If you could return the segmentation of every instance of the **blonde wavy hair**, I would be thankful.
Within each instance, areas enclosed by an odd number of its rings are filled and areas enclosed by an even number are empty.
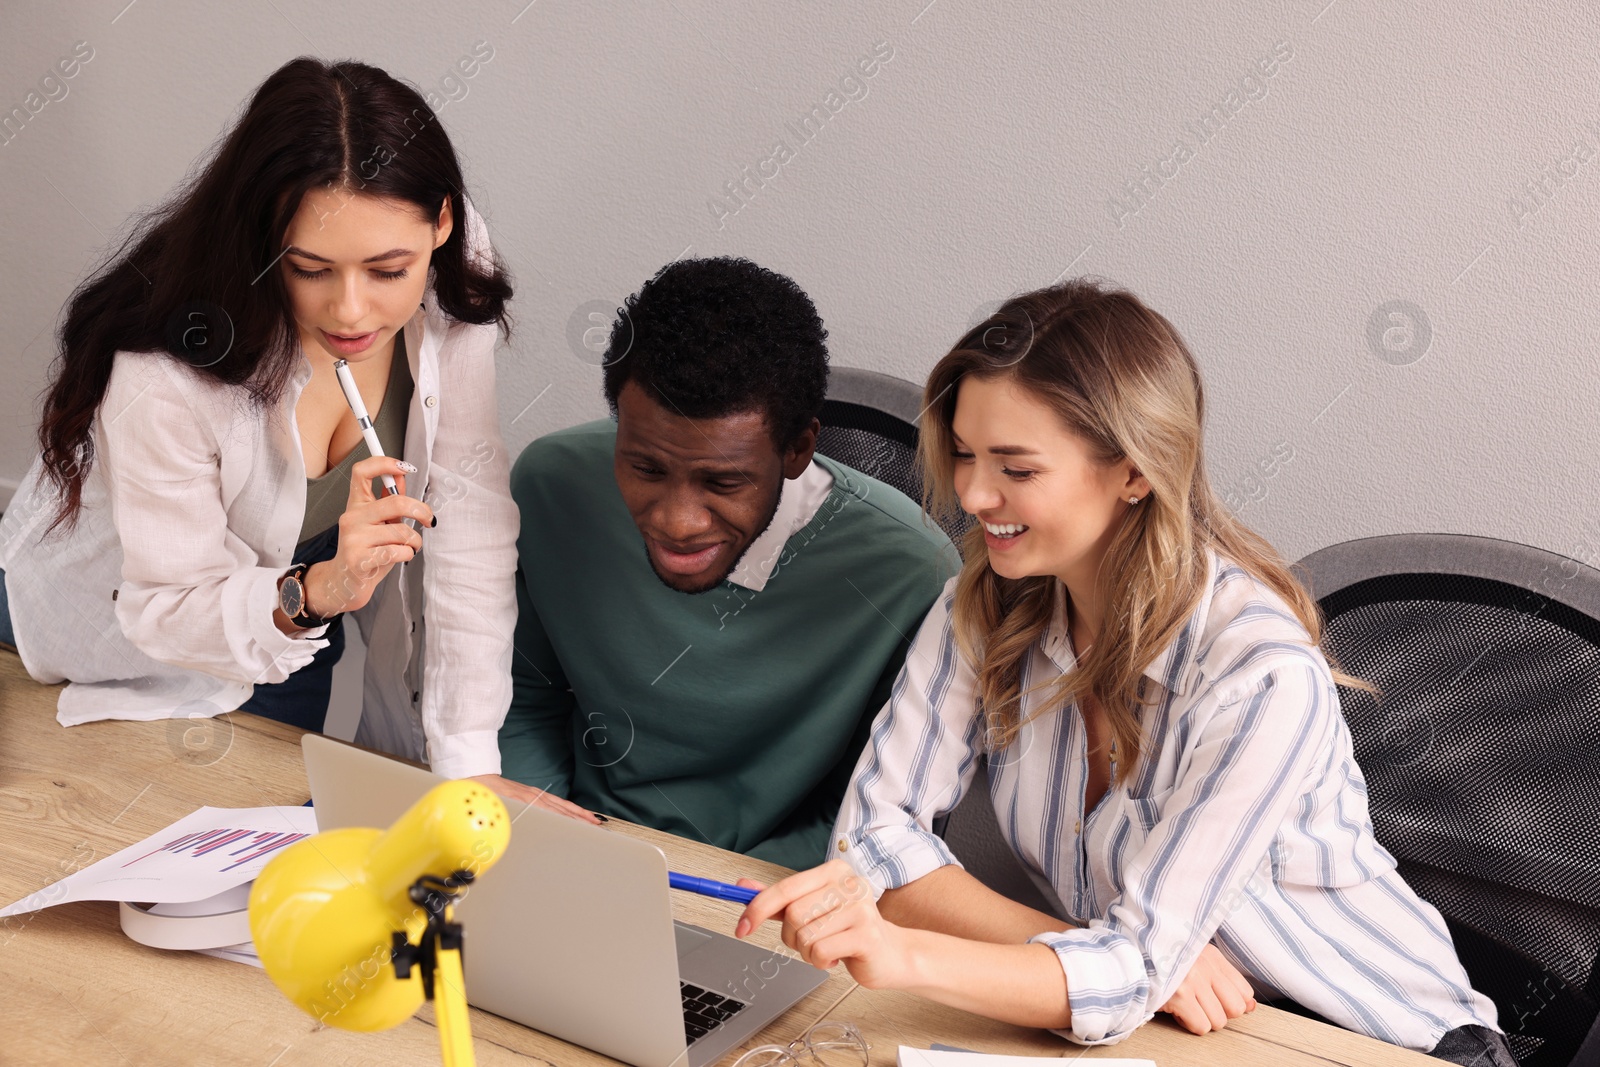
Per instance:
[[[1321,609],[1269,542],[1239,522],[1216,497],[1207,478],[1202,445],[1203,391],[1197,364],[1175,327],[1129,292],[1078,279],[1012,298],[970,331],[935,366],[926,384],[918,456],[929,514],[946,519],[962,513],[954,491],[953,422],[959,385],[965,378],[1008,379],[1055,410],[1068,430],[1088,443],[1094,461],[1107,465],[1129,459],[1153,489],[1125,518],[1111,540],[1097,579],[1105,610],[1100,634],[1072,671],[1028,690],[1055,687],[1031,718],[1090,696],[1104,709],[1119,753],[1119,779],[1138,765],[1145,696],[1141,673],[1176,637],[1202,597],[1208,545],[1256,577],[1286,601],[1316,647],[1322,639]],[[1023,665],[1051,621],[1058,578],[1047,575],[1008,580],[990,568],[982,528],[975,525],[965,538],[953,609],[954,632],[961,651],[975,664],[988,752],[1009,746],[1023,725]],[[1372,691],[1374,687],[1333,667],[1337,683]]]

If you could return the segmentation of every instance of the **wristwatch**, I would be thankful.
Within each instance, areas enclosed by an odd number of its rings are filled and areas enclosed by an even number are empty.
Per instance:
[[[305,629],[321,626],[335,618],[337,614],[324,618],[311,614],[308,609],[304,578],[310,567],[309,563],[298,563],[291,567],[279,585],[279,607],[295,626]]]

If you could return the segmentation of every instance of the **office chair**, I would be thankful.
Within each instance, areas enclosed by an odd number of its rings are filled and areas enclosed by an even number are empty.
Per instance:
[[[1596,1067],[1600,1062],[1600,687],[1600,572],[1551,552],[1484,537],[1409,533],[1350,541],[1315,552],[1297,565],[1326,617],[1324,647],[1345,671],[1378,685],[1383,697],[1341,687],[1341,703],[1369,789],[1370,815],[1379,840],[1396,858],[1407,882],[1443,914],[1474,987],[1494,999],[1510,1046],[1522,1067]]]
[[[856,368],[834,367],[830,369],[828,394],[819,417],[822,427],[816,451],[896,488],[920,505],[922,501],[922,483],[915,464],[918,435],[917,421],[922,409],[922,386],[884,374]],[[939,523],[958,549],[971,521],[968,516]]]
[[[921,504],[922,483],[915,464],[919,418],[923,409],[922,388],[914,383],[869,370],[835,366],[830,370],[828,395],[822,409],[818,451],[890,485]],[[991,889],[1043,911],[1061,914],[1059,904],[1052,904],[1002,841],[990,800],[984,766],[980,760],[977,778],[956,810],[935,820],[934,831],[946,840],[966,868]],[[971,523],[969,516],[939,523],[958,549]]]
[[[933,830],[942,838],[966,870],[988,888],[1037,910],[1066,919],[1065,909],[1047,882],[1024,867],[1001,836],[998,820],[992,803],[985,759],[980,756],[975,779],[954,810],[934,820]]]

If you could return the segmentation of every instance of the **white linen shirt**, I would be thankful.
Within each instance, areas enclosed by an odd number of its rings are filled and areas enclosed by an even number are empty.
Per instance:
[[[1153,1016],[1211,941],[1247,977],[1261,1000],[1289,997],[1348,1029],[1413,1049],[1430,1050],[1445,1032],[1463,1024],[1496,1025],[1494,1002],[1472,990],[1439,913],[1411,890],[1372,833],[1365,786],[1327,662],[1283,600],[1247,572],[1208,549],[1208,579],[1196,609],[1177,637],[1145,670],[1144,692],[1159,699],[1145,711],[1141,763],[1086,814],[1087,742],[1076,704],[1044,712],[988,760],[991,795],[1001,834],[1026,868],[1049,883],[1075,927],[1034,937],[1054,950],[1065,973],[1072,1028],[1054,1032],[1082,1044],[1115,1043]],[[958,860],[931,828],[934,818],[954,808],[973,780],[983,745],[974,670],[955,644],[951,613],[954,578],[914,638],[902,672],[858,762],[836,823],[834,848],[881,894]],[[1024,667],[1023,689],[1053,680],[1075,665],[1063,587],[1058,582],[1054,617]],[[1024,697],[1024,719],[1048,699],[1049,686]]]
[[[206,717],[235,709],[249,699],[256,684],[283,682],[327,644],[325,626],[288,636],[273,623],[278,581],[291,563],[304,513],[306,476],[294,408],[312,371],[303,357],[275,411],[254,406],[241,388],[220,383],[166,353],[119,351],[93,427],[94,454],[76,527],[42,536],[56,505],[37,459],[0,523],[0,561],[19,652],[31,676],[44,683],[69,682],[58,700],[58,721],[67,726],[96,720]],[[498,731],[509,706],[518,513],[509,491],[509,458],[501,437],[494,381],[496,326],[460,323],[441,312],[430,284],[423,305],[402,329],[415,386],[402,457],[419,468],[406,487],[433,507],[439,524],[422,530],[424,548],[413,563],[396,565],[354,617],[369,648],[359,741],[429,762],[448,778],[499,772]],[[489,255],[484,220],[468,205],[464,216],[469,254]]]

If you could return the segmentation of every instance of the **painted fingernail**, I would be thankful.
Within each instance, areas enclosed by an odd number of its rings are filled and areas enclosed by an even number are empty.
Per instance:
[[[430,527],[437,527],[437,517],[435,514],[429,523]]]
[[[601,813],[595,812],[590,812],[602,823],[609,822],[609,818]]]
[[[396,462],[401,470],[409,474],[413,474],[417,473],[418,468],[410,463],[402,460]]]

